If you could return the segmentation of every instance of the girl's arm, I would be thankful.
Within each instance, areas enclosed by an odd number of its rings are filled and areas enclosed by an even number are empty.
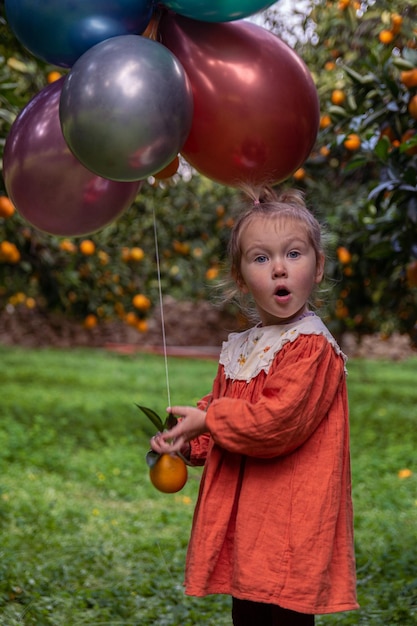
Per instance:
[[[216,444],[230,451],[260,458],[268,458],[288,454],[303,444],[312,434],[327,414],[345,380],[344,361],[323,336],[309,335],[301,337],[291,344],[287,344],[279,354],[273,366],[275,371],[268,376],[259,400],[254,403],[236,398],[225,397],[213,400],[207,411],[205,425]],[[339,393],[340,411],[346,410]]]
[[[173,406],[168,410],[183,418],[173,429],[158,436],[156,451],[171,453],[179,451],[191,440],[208,432],[216,444],[232,452],[260,458],[268,458],[288,454],[303,444],[311,435],[326,416],[345,377],[343,357],[337,355],[328,341],[323,336],[307,335],[288,345],[279,354],[275,370],[268,378],[258,401],[254,403],[237,398],[222,397],[211,401],[206,411],[190,406]],[[341,400],[340,412],[345,410]]]

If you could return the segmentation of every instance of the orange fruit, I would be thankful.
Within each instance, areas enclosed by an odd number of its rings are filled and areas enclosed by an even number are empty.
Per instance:
[[[304,168],[300,167],[293,173],[293,178],[298,181],[300,181],[304,179],[306,175],[306,172]]]
[[[84,328],[89,329],[91,329],[97,326],[98,321],[96,315],[92,314],[90,314],[85,317],[83,324]]]
[[[410,114],[413,119],[417,120],[417,94],[415,94],[410,100],[408,106],[408,110]]]
[[[12,216],[13,215],[15,211],[15,207],[7,196],[0,196],[0,217],[8,218]]]
[[[353,133],[348,135],[344,142],[344,145],[347,150],[351,151],[355,151],[359,149],[361,145],[361,140],[360,138],[357,134]]]
[[[406,270],[407,281],[409,286],[412,287],[417,287],[417,260],[413,261],[407,265]]]
[[[0,261],[11,263],[18,263],[20,259],[20,253],[18,249],[15,244],[5,240],[0,243]]]
[[[320,128],[323,129],[331,125],[331,119],[329,115],[327,114],[323,114],[320,119]]]
[[[147,320],[143,319],[138,319],[135,325],[137,331],[141,333],[145,333],[148,331],[149,327]]]
[[[392,15],[391,13],[391,19],[392,29],[395,34],[396,34],[401,30],[402,22],[403,24],[403,19],[401,15],[397,13],[393,13]]]
[[[339,105],[339,106],[343,104],[346,98],[346,95],[343,90],[339,89],[334,89],[331,95],[331,102],[335,105]]]
[[[334,61],[327,61],[324,66],[324,69],[327,71],[333,71],[336,67],[336,65]]]
[[[217,277],[219,273],[219,271],[217,267],[212,267],[207,270],[205,275],[207,280],[215,280]]]
[[[385,137],[383,136],[387,137],[390,142],[393,142],[396,138],[395,132],[392,128],[388,123],[384,123],[381,127],[380,134],[380,138]]]
[[[124,320],[128,325],[132,326],[136,326],[138,319],[137,315],[133,312],[127,312],[124,318]]]
[[[336,251],[337,257],[340,263],[344,264],[343,265],[347,264],[351,262],[352,257],[350,251],[345,247],[342,246],[338,247]]]
[[[134,247],[130,249],[129,258],[131,260],[137,262],[142,261],[145,255],[145,254],[143,250],[139,247]]]
[[[181,490],[187,481],[188,475],[187,467],[184,461],[178,456],[173,456],[169,454],[162,454],[157,461],[154,466],[150,468],[149,472],[150,480],[155,488],[164,493],[175,493]]]
[[[337,305],[336,303],[335,315],[337,319],[343,319],[348,317],[349,315],[349,311],[347,307],[340,301],[341,302],[338,301]]]
[[[32,309],[36,307],[36,300],[32,297],[27,297],[25,303],[25,304],[28,309]]]
[[[400,79],[403,84],[408,88],[415,87],[417,86],[417,68],[414,68],[410,70],[402,71],[400,74]]]
[[[59,246],[61,250],[67,252],[71,253],[75,253],[77,249],[76,245],[70,240],[68,239],[64,239],[60,241]]]
[[[339,0],[338,5],[339,10],[344,10],[349,7],[350,3],[350,0]]]
[[[90,256],[94,254],[95,250],[95,246],[94,242],[88,239],[82,241],[81,242],[79,246],[80,252],[86,256]]]
[[[151,306],[151,302],[149,298],[143,294],[137,294],[133,297],[132,302],[133,306],[137,309],[143,311],[148,310]]]
[[[101,265],[106,266],[104,265],[108,265],[110,258],[107,252],[103,251],[104,250],[99,250],[98,253],[98,257]]]
[[[172,246],[175,252],[185,256],[190,253],[190,245],[187,243],[176,240],[174,240]]]
[[[398,477],[401,479],[405,479],[411,477],[413,473],[410,469],[406,468],[405,468],[398,471]]]
[[[401,143],[404,143],[408,141],[413,137],[416,135],[416,131],[415,131],[411,129],[407,129],[409,130],[405,131],[401,138]],[[412,156],[417,154],[417,145],[415,145],[405,150],[405,154]]]
[[[177,172],[179,165],[179,158],[177,155],[171,163],[170,163],[164,168],[158,172],[154,174],[154,178],[161,180],[171,177]]]
[[[387,45],[391,44],[394,38],[394,34],[392,30],[383,29],[379,34],[379,38],[380,42],[386,45]]]
[[[9,297],[9,303],[13,305],[14,306],[24,303],[26,299],[26,295],[22,292],[18,292]]]
[[[130,259],[130,248],[129,248],[125,246],[121,249],[121,255],[122,261],[126,262],[127,263]]]
[[[61,74],[59,71],[53,70],[54,71],[50,71],[47,75],[47,81],[49,84],[54,82],[60,79],[61,78]]]

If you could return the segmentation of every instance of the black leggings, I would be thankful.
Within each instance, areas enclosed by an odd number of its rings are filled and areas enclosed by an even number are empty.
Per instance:
[[[282,608],[277,605],[261,603],[233,598],[232,612],[233,626],[314,626],[314,615],[300,613]]]

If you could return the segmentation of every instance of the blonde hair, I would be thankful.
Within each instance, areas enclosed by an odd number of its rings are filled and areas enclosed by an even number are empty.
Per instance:
[[[302,192],[292,189],[283,191],[277,195],[270,187],[259,189],[245,187],[244,190],[251,200],[249,207],[237,218],[231,233],[228,246],[229,271],[233,281],[226,290],[226,299],[235,300],[242,306],[242,295],[239,288],[239,283],[241,279],[241,260],[242,256],[241,239],[243,231],[250,225],[252,221],[260,217],[268,219],[288,219],[300,222],[304,227],[308,238],[315,252],[317,265],[324,254],[324,250],[322,238],[322,229],[318,221],[307,207]]]

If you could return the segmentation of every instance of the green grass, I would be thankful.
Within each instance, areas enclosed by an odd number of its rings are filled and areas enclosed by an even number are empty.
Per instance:
[[[163,412],[168,402],[163,358],[149,355],[124,356],[98,350],[28,350],[0,347],[1,370],[0,401],[0,626],[148,626],[231,626],[230,601],[226,597],[187,598],[182,589],[184,559],[201,470],[192,468],[187,486],[177,495],[161,495],[150,484],[144,458],[153,429],[135,406],[136,402]],[[349,388],[351,407],[352,460],[360,611],[317,618],[317,625],[352,624],[380,626],[417,624],[417,419],[416,358],[401,363],[360,361],[349,362]],[[169,358],[169,369],[172,403],[192,403],[209,390],[217,367],[214,361]],[[415,473],[401,480],[397,473],[406,467]]]

